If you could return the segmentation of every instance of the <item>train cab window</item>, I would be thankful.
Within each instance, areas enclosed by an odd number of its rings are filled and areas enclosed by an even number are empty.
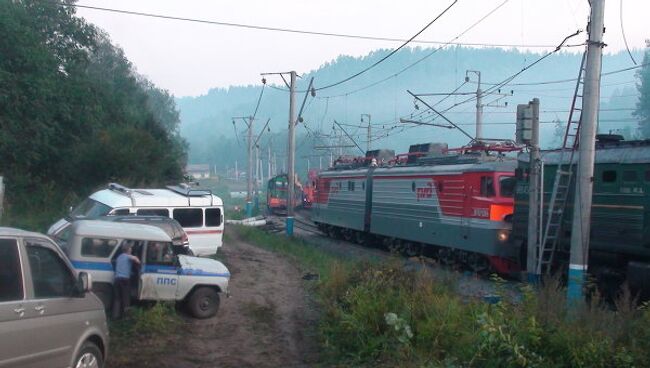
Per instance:
[[[348,191],[354,191],[355,189],[355,182],[353,181],[348,181]]]
[[[634,182],[638,181],[637,171],[627,170],[623,172],[622,176],[622,180],[626,182]]]
[[[500,196],[503,197],[514,197],[515,188],[516,184],[516,178],[512,176],[501,176],[499,179],[499,188]]]
[[[617,172],[614,170],[606,170],[602,172],[602,181],[605,183],[612,183],[616,182],[617,178]]]
[[[650,170],[646,170],[648,171],[645,171],[644,176],[644,181],[649,182],[650,182]]]
[[[416,188],[416,185],[414,181],[413,181],[411,186],[412,192],[415,192]]]
[[[482,176],[481,179],[481,190],[480,195],[484,197],[492,197],[496,195],[494,185],[494,181],[492,177],[490,176]]]

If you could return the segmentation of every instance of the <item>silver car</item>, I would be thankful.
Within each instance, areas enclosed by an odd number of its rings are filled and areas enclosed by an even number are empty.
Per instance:
[[[91,292],[91,277],[85,272],[76,273],[67,259],[53,242],[44,235],[11,228],[0,228],[0,367],[104,367],[108,346],[108,328],[102,302]]]

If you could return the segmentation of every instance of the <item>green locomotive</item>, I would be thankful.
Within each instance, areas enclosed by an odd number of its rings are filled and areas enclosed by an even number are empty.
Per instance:
[[[620,135],[598,135],[596,148],[589,258],[589,273],[600,279],[627,280],[633,290],[642,290],[646,280],[650,279],[650,141],[624,141]],[[513,241],[521,248],[520,261],[525,266],[528,219],[528,154],[519,154],[515,203],[513,219]],[[567,204],[565,208],[556,254],[556,269],[566,269],[570,245],[575,175],[571,183]],[[563,155],[561,150],[542,151],[543,171],[544,214],[546,218],[558,164],[562,158],[566,166],[570,154]],[[577,152],[573,159],[574,173],[578,157]]]

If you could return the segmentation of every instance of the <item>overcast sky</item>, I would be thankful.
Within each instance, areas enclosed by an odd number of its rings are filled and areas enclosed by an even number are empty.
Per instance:
[[[139,72],[150,78],[154,83],[178,96],[205,94],[209,88],[261,83],[259,73],[292,70],[307,72],[342,54],[358,56],[378,48],[392,48],[398,46],[398,42],[373,41],[253,30],[112,13],[88,9],[79,9],[78,14],[107,31],[115,43],[122,47]],[[80,0],[78,4],[188,18],[324,32],[356,34],[408,39],[450,4],[453,0],[330,0],[326,1],[258,0],[219,1],[214,0]],[[503,7],[461,38],[457,42],[516,44],[557,44],[568,34],[585,27],[589,10],[587,0],[509,0]],[[625,31],[630,48],[642,48],[646,38],[650,38],[650,28],[647,23],[650,12],[649,0],[606,0],[606,53],[624,49],[619,18],[622,1]],[[422,40],[448,41],[505,0],[460,0],[453,8],[418,38]],[[582,35],[577,41],[585,40]]]

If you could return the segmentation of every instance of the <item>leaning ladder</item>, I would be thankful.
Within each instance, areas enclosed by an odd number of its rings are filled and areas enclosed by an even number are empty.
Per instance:
[[[587,50],[583,54],[579,73],[575,88],[564,137],[553,186],[551,197],[548,206],[548,211],[538,254],[536,272],[539,276],[543,273],[550,274],[551,268],[562,232],[564,214],[568,201],[569,189],[572,183],[574,167],[573,162],[579,141],[579,133],[581,118],[582,96],[584,83],[583,79],[585,68]],[[574,122],[574,115],[578,116]],[[540,196],[543,201],[543,192]],[[564,161],[567,154],[568,160]]]

